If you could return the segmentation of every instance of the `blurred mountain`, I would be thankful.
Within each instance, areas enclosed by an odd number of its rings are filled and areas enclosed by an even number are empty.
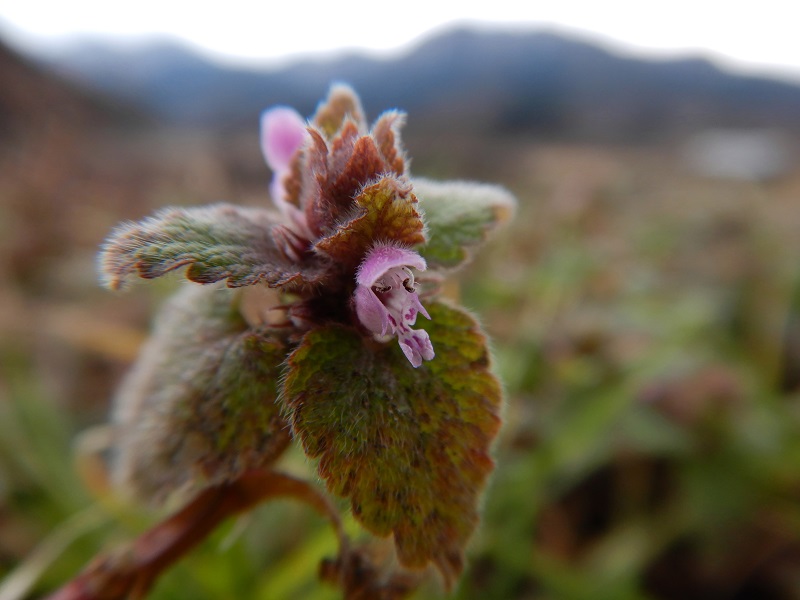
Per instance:
[[[751,77],[729,74],[704,59],[666,60],[641,60],[619,56],[594,45],[547,32],[492,32],[458,29],[430,38],[402,56],[386,60],[355,55],[301,61],[271,70],[236,69],[212,63],[179,46],[166,43],[129,49],[94,43],[76,45],[51,60],[58,70],[115,96],[145,106],[170,122],[235,127],[252,124],[262,108],[277,103],[290,104],[307,114],[314,110],[313,101],[323,96],[331,81],[347,81],[358,89],[368,110],[395,106],[414,114],[413,126],[436,132],[467,128],[470,132],[533,133],[544,136],[607,140],[655,139],[711,127],[767,127],[800,132],[800,86],[763,77]]]
[[[16,53],[0,41],[0,138],[7,140],[29,139],[44,136],[57,135],[61,132],[136,124],[145,121],[144,112],[119,99],[108,96],[42,69],[40,65]]]

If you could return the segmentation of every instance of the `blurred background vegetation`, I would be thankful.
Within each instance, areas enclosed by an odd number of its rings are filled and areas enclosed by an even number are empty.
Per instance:
[[[485,496],[484,521],[470,546],[468,568],[454,599],[691,599],[800,598],[800,153],[800,88],[783,82],[729,75],[703,60],[639,61],[550,34],[488,34],[459,29],[429,41],[390,63],[352,56],[260,72],[225,69],[171,46],[121,52],[87,47],[42,63],[0,46],[0,574],[2,600],[33,581],[29,597],[43,594],[73,576],[97,551],[133,537],[158,518],[89,492],[73,461],[74,442],[81,433],[105,421],[113,391],[135,356],[158,304],[179,284],[177,278],[117,295],[98,289],[94,264],[97,247],[117,221],[141,217],[164,205],[197,205],[223,200],[264,206],[269,174],[260,156],[257,125],[259,110],[273,103],[294,104],[308,115],[333,79],[349,81],[361,94],[370,117],[392,106],[410,111],[405,137],[414,176],[490,180],[511,188],[521,203],[514,220],[459,277],[462,301],[480,316],[493,341],[496,364],[507,390],[506,423],[496,447],[497,469]],[[320,518],[302,506],[275,501],[226,526],[164,577],[152,598],[336,599],[336,591],[316,581],[318,561],[335,552],[335,537]],[[300,454],[286,457],[286,470],[313,476]],[[437,598],[442,591],[432,582],[414,597]]]

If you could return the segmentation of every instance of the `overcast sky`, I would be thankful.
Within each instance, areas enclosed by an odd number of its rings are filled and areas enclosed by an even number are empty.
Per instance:
[[[347,48],[390,52],[404,49],[432,31],[459,21],[529,28],[536,26],[557,27],[626,50],[672,55],[701,52],[725,65],[752,71],[764,70],[800,81],[800,36],[792,0],[763,0],[737,3],[718,0],[673,0],[668,2],[604,0],[565,0],[551,1],[497,0],[446,2],[431,0],[380,1],[329,0],[325,2],[258,0],[227,0],[205,3],[198,0],[139,0],[135,2],[98,0],[0,0],[0,34],[18,45],[39,45],[79,34],[100,34],[126,40],[143,35],[172,36],[227,62],[269,63],[304,54],[320,54]]]

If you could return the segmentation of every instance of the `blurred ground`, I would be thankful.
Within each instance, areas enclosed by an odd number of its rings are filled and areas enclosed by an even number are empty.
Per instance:
[[[470,566],[454,598],[531,599],[689,599],[800,598],[800,236],[800,168],[764,182],[707,179],[686,169],[678,145],[644,146],[557,144],[517,138],[429,138],[411,128],[407,141],[414,175],[485,180],[506,184],[521,200],[517,217],[460,276],[463,303],[477,312],[493,338],[496,361],[507,390],[506,425],[496,449],[498,468],[486,495],[484,522],[470,548]],[[178,284],[176,278],[115,295],[97,287],[94,261],[98,246],[116,223],[170,204],[198,205],[223,200],[255,205],[267,202],[268,173],[258,149],[257,131],[233,134],[158,130],[149,126],[123,128],[87,127],[58,120],[31,127],[0,149],[0,516],[0,579],[40,547],[34,563],[46,568],[35,590],[41,593],[68,579],[99,549],[140,532],[152,516],[134,514],[107,499],[97,505],[77,478],[71,456],[72,440],[81,431],[105,420],[110,395],[135,354],[157,305]],[[334,536],[304,508],[278,502],[259,509],[245,523],[232,523],[165,577],[153,598],[336,598],[336,593],[315,581],[318,560],[335,549]],[[299,457],[289,456],[290,468],[305,469]],[[438,597],[433,584],[416,597]]]

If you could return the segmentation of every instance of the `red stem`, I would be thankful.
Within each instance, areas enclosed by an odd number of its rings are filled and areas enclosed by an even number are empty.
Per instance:
[[[242,512],[270,498],[290,496],[305,502],[331,521],[344,548],[346,541],[336,510],[318,490],[306,482],[287,475],[271,471],[249,471],[235,481],[208,488],[201,492],[184,508],[142,534],[130,544],[121,550],[105,556],[99,555],[74,579],[48,597],[47,600],[114,600],[128,598],[143,598],[161,573],[203,540],[225,519],[237,513]]]

